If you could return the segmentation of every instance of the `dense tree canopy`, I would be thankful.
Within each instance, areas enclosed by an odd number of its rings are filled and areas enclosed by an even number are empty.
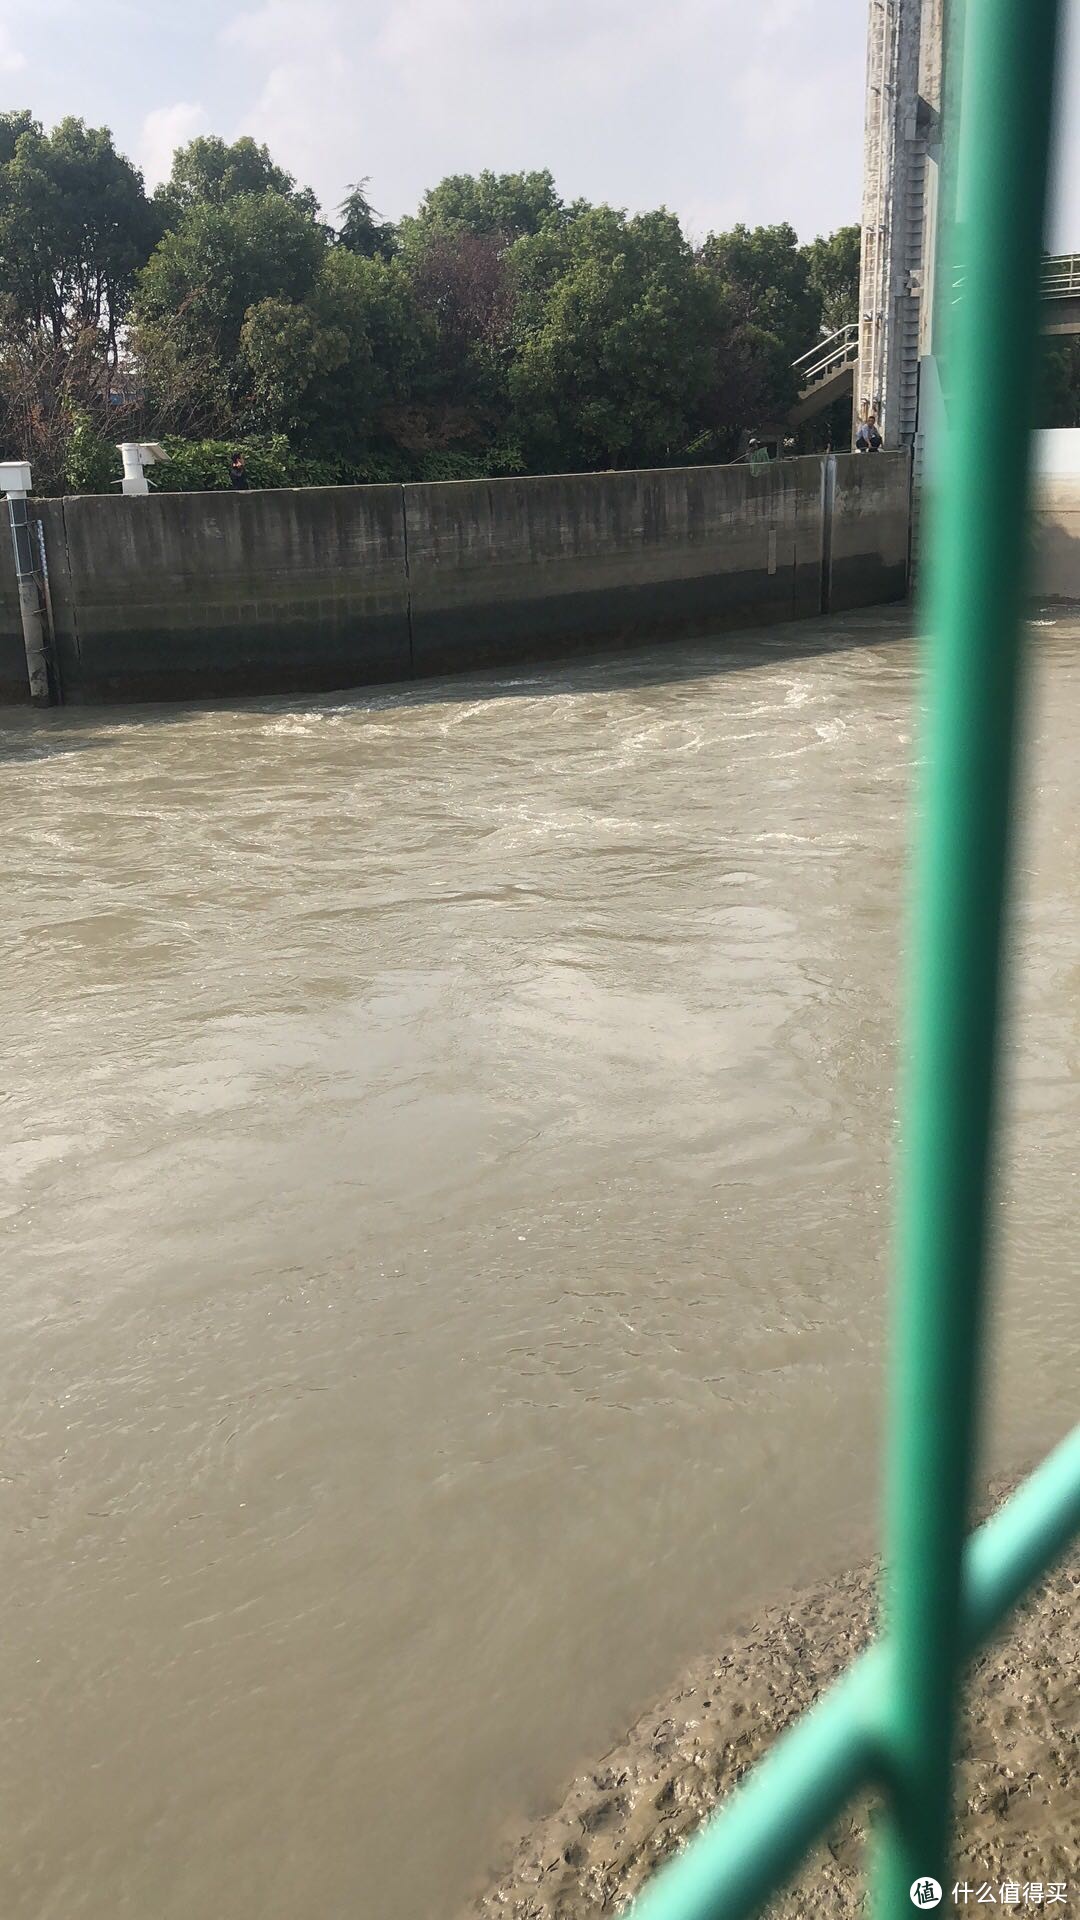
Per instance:
[[[225,200],[195,201],[163,237],[139,277],[134,316],[134,342],[145,376],[150,402],[167,424],[183,424],[206,430],[228,427],[230,415],[244,395],[245,375],[241,360],[241,336],[249,312],[272,300],[280,313],[310,293],[327,251],[322,232],[307,209],[275,191],[243,191]],[[206,400],[200,415],[199,390]]]
[[[240,335],[239,371],[247,424],[260,431],[287,433],[296,445],[321,456],[342,459],[371,452],[379,442],[383,411],[397,402],[407,401],[430,347],[428,329],[407,276],[394,263],[337,249],[326,253],[313,284],[300,302],[270,297],[249,308]]]
[[[633,213],[561,198],[549,171],[448,176],[425,194],[416,213],[393,225],[376,212],[361,174],[327,225],[313,195],[252,138],[200,137],[176,150],[169,178],[152,197],[106,131],[65,119],[49,133],[25,110],[0,115],[0,429],[10,450],[27,454],[44,488],[108,483],[119,438],[175,436],[247,444],[257,472],[310,478],[407,477],[708,461],[733,457],[750,432],[782,422],[798,388],[792,360],[858,311],[859,228],[849,227],[801,246],[788,224],[711,234],[696,250],[667,210]],[[1045,408],[1050,418],[1080,418],[1080,357],[1068,342],[1045,355]],[[172,484],[205,484],[220,455],[177,452]],[[848,423],[837,416],[821,426],[842,438]]]
[[[47,489],[66,483],[70,453],[73,473],[86,473],[85,447],[105,417],[120,350],[121,333],[132,299],[137,274],[161,231],[137,170],[115,150],[110,133],[69,117],[47,134],[28,111],[0,114],[0,432],[6,447],[33,459],[36,480]]]
[[[800,248],[794,229],[787,224],[749,229],[740,223],[727,234],[710,235],[701,249],[701,259],[723,293],[727,318],[727,351],[720,371],[722,408],[740,413],[744,427],[764,415],[781,420],[797,394],[798,382],[791,363],[812,345],[821,328],[822,300],[812,282],[807,251]]]
[[[48,135],[27,112],[0,115],[0,285],[8,332],[21,327],[25,335],[44,336],[56,348],[73,342],[88,329],[100,334],[107,350],[115,356],[117,332],[130,302],[136,274],[157,237],[156,221],[138,172],[115,150],[109,130],[88,128],[81,120],[66,118]]]
[[[819,298],[821,309],[821,327],[828,334],[858,320],[859,308],[861,233],[857,224],[838,229],[829,237],[818,237],[802,249],[808,265],[809,285]]]
[[[174,226],[183,215],[197,205],[222,205],[240,195],[271,194],[292,201],[315,220],[319,204],[310,188],[298,188],[293,176],[274,162],[267,147],[246,136],[230,144],[215,136],[200,136],[175,151],[169,180],[158,190],[157,199],[163,214],[163,224]]]
[[[684,453],[710,386],[722,311],[716,284],[697,262],[675,216],[663,211],[633,217],[605,207],[580,212],[564,225],[545,227],[514,245],[513,256],[519,303],[509,387],[518,414],[527,425],[527,444],[536,464],[609,467],[665,463]]]
[[[499,236],[504,243],[561,223],[569,213],[557,193],[551,173],[546,170],[527,173],[499,175],[486,170],[475,176],[461,175],[449,176],[423,196],[417,215],[401,221],[401,234],[407,244],[434,230]]]

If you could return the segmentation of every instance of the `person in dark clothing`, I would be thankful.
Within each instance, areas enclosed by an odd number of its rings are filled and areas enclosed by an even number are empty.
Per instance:
[[[235,490],[245,490],[250,487],[243,455],[240,451],[235,451],[230,455],[229,470],[231,487]]]
[[[876,414],[871,411],[865,421],[861,423],[856,433],[855,450],[860,453],[876,453],[882,449],[883,441],[876,422]]]

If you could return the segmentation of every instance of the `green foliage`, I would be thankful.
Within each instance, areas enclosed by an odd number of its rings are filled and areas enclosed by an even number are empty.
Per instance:
[[[391,258],[397,247],[396,232],[392,224],[382,222],[371,204],[366,191],[369,182],[365,179],[351,186],[338,210],[339,226],[336,237],[338,244],[363,257]]]
[[[279,194],[244,192],[219,205],[209,202],[195,204],[183,217],[179,225],[165,234],[140,276],[135,310],[140,324],[159,327],[178,322],[193,341],[213,346],[223,362],[235,359],[247,310],[265,298],[301,300],[313,285],[325,251],[322,233],[304,209]]]
[[[108,441],[85,412],[77,411],[72,415],[70,435],[68,439],[63,479],[65,494],[92,494],[109,492],[122,476],[122,462],[117,445]]]
[[[527,471],[521,448],[515,442],[502,442],[490,446],[476,453],[456,452],[434,452],[422,455],[416,463],[414,478],[425,481],[442,481],[512,476]]]
[[[0,112],[0,166],[7,167],[14,157],[19,138],[25,133],[40,137],[42,132],[40,124],[27,109]]]
[[[379,436],[382,409],[408,400],[431,352],[431,325],[418,306],[411,281],[397,261],[360,256],[339,248],[329,252],[307,303],[319,328],[339,335],[345,346],[338,366],[314,374],[304,396],[302,432],[310,444],[338,457],[354,457],[357,447],[369,447]]]
[[[709,393],[721,307],[712,278],[700,269],[674,215],[662,211],[632,217],[603,206],[580,213],[560,229],[548,228],[517,242],[512,253],[519,291],[515,354],[508,378],[516,415],[530,461],[544,467],[621,467],[664,463],[681,456]]]
[[[800,250],[794,229],[786,224],[750,229],[739,223],[727,234],[708,236],[700,255],[723,289],[733,325],[753,328],[776,339],[790,362],[812,344],[821,324],[822,310],[821,296],[813,284],[806,250]]]
[[[297,187],[294,177],[274,162],[267,147],[245,136],[230,144],[215,136],[200,136],[175,151],[170,177],[155,196],[164,227],[173,227],[196,205],[223,205],[242,194],[271,194],[291,201],[313,219],[317,215],[319,203],[311,189]]]
[[[417,215],[401,221],[400,230],[405,247],[415,246],[433,231],[460,232],[499,236],[505,244],[515,239],[562,223],[568,212],[555,189],[553,177],[549,170],[499,175],[487,170],[477,175],[450,175],[423,196]]]
[[[1046,337],[1041,344],[1040,389],[1040,407],[1039,424],[1045,428],[1080,428],[1080,338],[1062,338]]]
[[[409,398],[415,373],[430,352],[430,331],[417,307],[409,279],[397,264],[335,248],[325,254],[315,281],[302,303],[270,298],[249,309],[241,333],[241,361],[248,377],[245,410],[253,424],[290,434],[300,444],[337,459],[354,457],[358,448],[369,448],[378,435],[381,410]]]
[[[249,308],[241,330],[240,344],[242,359],[250,375],[249,404],[252,420],[268,427],[294,428],[305,416],[308,391],[318,378],[337,371],[348,357],[350,342],[342,328],[321,326],[306,305],[270,297]]]
[[[154,467],[151,474],[152,486],[163,491],[201,491],[230,490],[229,456],[238,449],[243,452],[249,484],[252,488],[269,488],[303,484],[296,476],[298,463],[285,436],[267,436],[262,438],[187,441],[176,437],[167,437],[163,443],[169,456],[168,461]]]
[[[476,453],[431,451],[413,459],[390,450],[334,460],[307,456],[280,433],[246,438],[189,440],[168,436],[164,443],[169,459],[152,470],[151,485],[163,491],[224,491],[230,489],[229,460],[235,450],[243,452],[250,488],[267,488],[398,483],[413,481],[440,481],[514,475],[525,470],[521,449],[512,442],[497,443]],[[114,448],[111,452],[118,477],[121,464]],[[100,491],[106,488],[82,486],[79,491]]]
[[[249,312],[267,300],[290,304],[302,301],[315,282],[326,251],[324,234],[304,207],[276,192],[243,192],[221,203],[197,201],[164,236],[139,276],[135,305],[135,342],[145,370],[152,407],[169,423],[186,416],[207,427],[225,427],[249,385],[249,369],[241,363],[242,332]],[[196,400],[200,388],[205,398],[201,410]],[[187,377],[194,374],[195,391]]]
[[[818,337],[821,321],[821,295],[812,283],[809,262],[789,224],[751,229],[740,224],[724,235],[709,235],[698,256],[703,269],[712,277],[723,311],[712,403],[713,418],[728,457],[734,457],[741,429],[782,422],[799,389],[792,363]]]
[[[88,128],[80,119],[67,118],[48,135],[26,111],[0,116],[0,286],[8,325],[47,336],[55,346],[67,345],[89,329],[99,333],[115,357],[116,331],[130,303],[136,272],[156,238],[155,220],[138,171],[116,151],[109,130]]]
[[[200,137],[177,150],[168,182],[149,201],[139,174],[114,148],[110,133],[69,118],[47,134],[28,111],[0,114],[0,436],[33,460],[37,482],[50,489],[108,487],[119,471],[113,440],[170,437],[171,462],[153,478],[162,487],[226,487],[229,449],[242,444],[255,486],[463,477],[732,458],[746,432],[781,422],[797,388],[790,362],[857,303],[858,229],[849,228],[800,248],[788,225],[712,235],[695,255],[671,212],[626,213],[562,200],[548,171],[447,176],[396,229],[375,213],[364,177],[348,190],[334,230],[321,222],[315,197],[253,140]],[[1076,418],[1076,362],[1064,348],[1046,363],[1052,417]]]
[[[807,263],[810,288],[817,294],[821,305],[820,324],[829,334],[858,319],[860,283],[861,231],[857,224],[836,229],[832,236],[818,237],[800,250]]]
[[[414,373],[413,403],[428,410],[429,432],[440,438],[438,423],[456,419],[458,434],[477,444],[506,429],[510,414],[508,374],[514,351],[513,327],[516,304],[516,284],[510,254],[498,235],[433,230],[403,256],[417,307],[429,329],[425,364]]]

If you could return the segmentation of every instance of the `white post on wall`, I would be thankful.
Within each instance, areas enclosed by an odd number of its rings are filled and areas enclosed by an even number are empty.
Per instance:
[[[144,467],[169,458],[164,449],[159,443],[117,443],[122,458],[123,468],[122,491],[125,496],[140,497],[149,495],[149,483],[145,475]]]
[[[46,642],[26,499],[31,487],[31,469],[27,462],[1,462],[0,467],[0,488],[7,500],[22,628],[31,700],[36,705],[51,705],[51,693]]]

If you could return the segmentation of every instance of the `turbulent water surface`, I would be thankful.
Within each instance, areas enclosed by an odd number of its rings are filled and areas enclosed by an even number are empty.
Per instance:
[[[0,1383],[5,1408],[0,1909],[8,1920],[446,1920],[497,1858],[500,1845],[738,1613],[866,1550],[875,1494],[895,1100],[897,982],[919,683],[907,616],[889,612],[558,669],[368,694],[197,709],[7,714],[0,723],[3,893]],[[1066,1429],[1076,1400],[1074,1194],[1080,622],[1062,613],[1036,627],[1021,874],[994,1404],[987,1464],[1010,1472]]]

